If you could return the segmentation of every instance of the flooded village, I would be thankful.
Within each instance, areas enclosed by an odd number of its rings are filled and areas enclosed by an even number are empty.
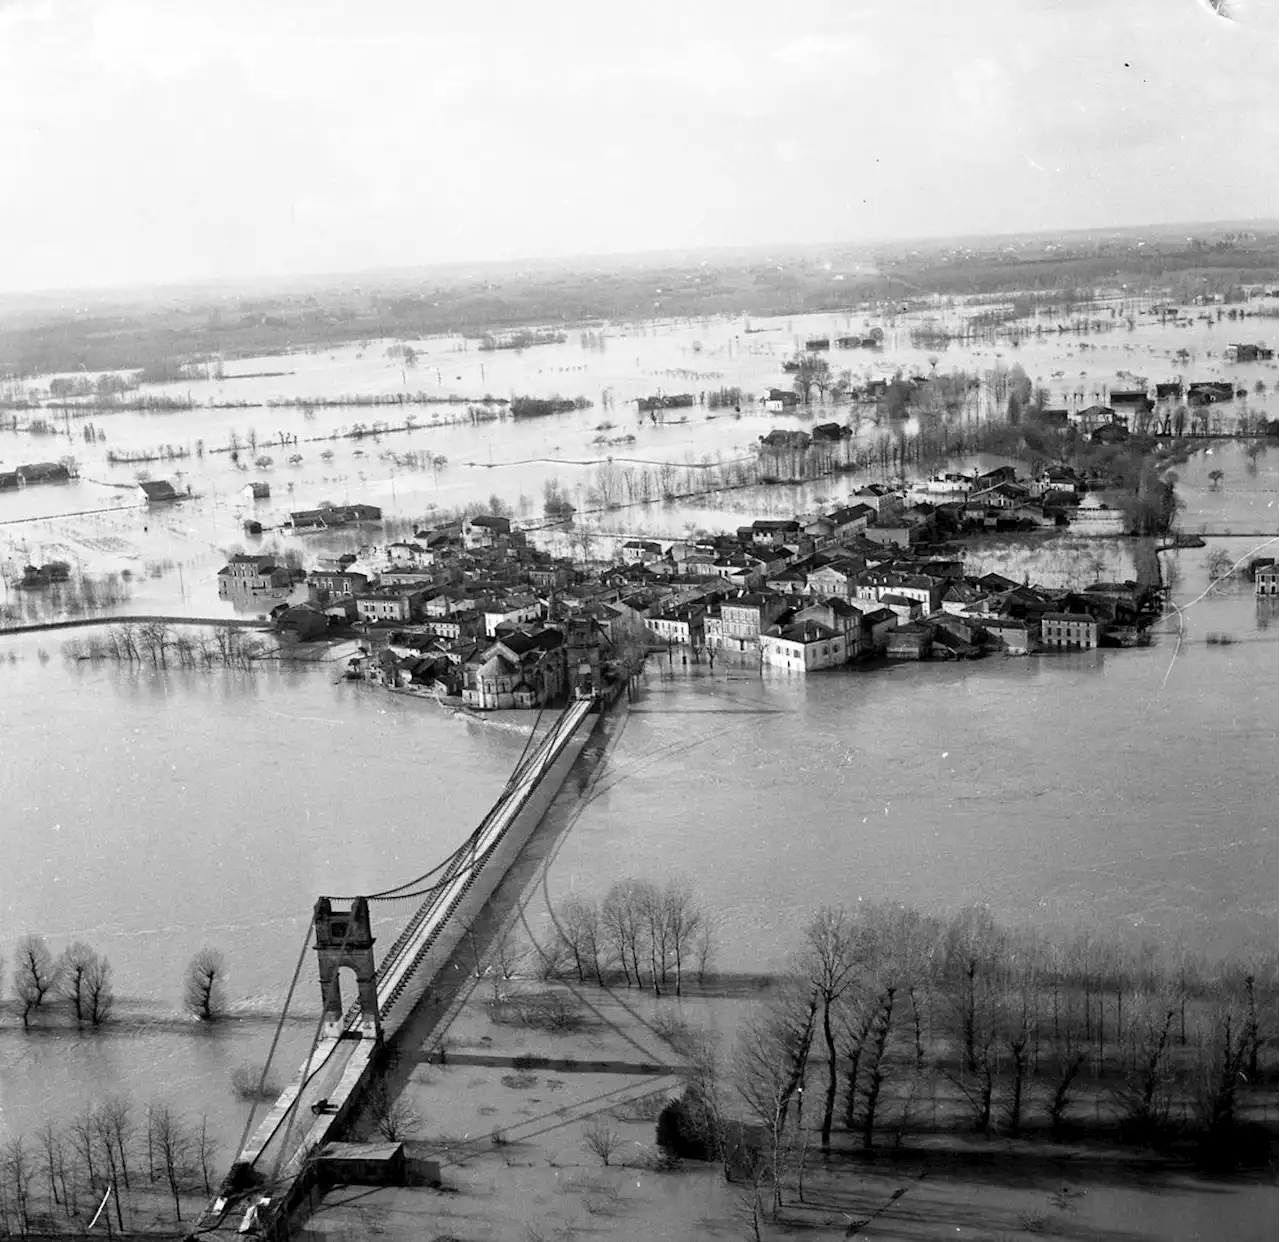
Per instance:
[[[309,601],[272,609],[276,629],[305,642],[353,626],[370,641],[370,653],[352,661],[361,674],[395,688],[418,689],[476,710],[545,707],[569,689],[564,628],[575,619],[588,619],[607,647],[632,659],[657,652],[712,665],[718,659],[803,674],[868,659],[971,658],[990,651],[1021,655],[1040,650],[1135,645],[1162,608],[1160,582],[1090,583],[1069,591],[1014,581],[997,573],[966,575],[961,544],[944,540],[970,526],[1063,520],[1111,536],[1121,517],[1093,496],[1079,494],[1073,471],[1057,468],[1021,485],[1012,466],[970,478],[957,473],[923,481],[921,492],[904,495],[879,484],[855,492],[856,505],[791,519],[759,519],[729,535],[698,541],[623,540],[615,564],[588,569],[535,548],[509,518],[483,513],[391,544],[324,560],[306,573]],[[269,555],[238,554],[219,574],[219,594],[252,598],[290,581]]]
[[[0,1184],[19,1185],[41,1124],[77,1198],[5,1200],[11,1232],[39,1217],[67,1233],[108,1200],[116,1229],[238,1231],[274,1193],[244,1172],[253,1124],[334,1128],[298,1179],[315,1223],[354,1237],[403,1226],[506,1239],[522,1211],[539,1231],[645,1237],[658,1219],[672,1236],[795,1235],[809,1216],[832,1235],[897,1199],[904,1159],[918,1163],[921,1238],[967,1194],[990,1221],[1109,1219],[1123,1196],[1079,1164],[1095,1146],[1125,1164],[1172,1144],[1179,1194],[1222,1135],[1237,1168],[1231,1210],[1255,1215],[1274,1128],[1275,1063],[1273,834],[1258,806],[1274,724],[1276,428],[1276,287],[1264,281],[1185,298],[1107,290],[1023,308],[981,299],[859,301],[819,314],[596,322],[577,330],[361,339],[275,355],[182,358],[183,372],[11,376],[0,430],[6,729],[29,743],[0,792],[31,821],[12,865],[41,880],[12,895],[8,978],[55,982],[0,1009],[0,1073],[7,1085]],[[289,990],[298,937],[350,933],[359,906],[321,893],[373,892],[355,970],[404,971],[414,928],[430,927],[437,873],[464,889],[463,861],[511,812],[530,842],[480,913],[470,908],[418,1011],[352,1018],[386,1054],[358,1105],[342,1111],[336,1074],[297,1104],[292,1066],[369,1043],[312,1038],[335,999],[306,974]],[[952,1179],[931,1152],[987,1153],[1000,1143],[1017,1160],[1050,1158],[1061,1183]],[[111,1158],[134,1160],[161,1135],[174,1160],[131,1187],[105,1163],[111,1116],[122,1118]],[[747,1074],[738,1055],[767,1017],[798,1033]],[[203,962],[223,994],[215,1004],[190,1005],[190,970]],[[581,714],[581,731],[539,794],[540,766]],[[145,876],[128,845],[140,815],[153,835]],[[77,1012],[71,982],[93,977],[97,1000]],[[768,1082],[788,1097],[787,1119],[766,1114]],[[854,981],[823,1000],[827,968]]]

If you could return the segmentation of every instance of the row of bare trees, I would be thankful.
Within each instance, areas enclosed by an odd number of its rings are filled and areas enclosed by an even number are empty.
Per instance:
[[[246,668],[262,657],[266,647],[260,639],[247,636],[243,630],[223,627],[194,634],[161,621],[127,622],[84,638],[66,641],[63,645],[64,657],[77,660],[104,660],[163,668],[174,666],[181,668],[213,667]]]
[[[55,1006],[79,1028],[98,1028],[109,1022],[116,1007],[111,962],[83,941],[72,942],[56,958],[45,940],[38,935],[25,935],[15,950],[11,987],[12,1001],[24,1030]],[[212,1022],[226,1014],[226,961],[219,950],[206,946],[189,961],[183,976],[183,1006],[185,1011],[202,1022]],[[0,978],[4,973],[4,961],[0,956]]]
[[[946,922],[903,907],[862,903],[856,909],[824,908],[814,916],[788,970],[743,1028],[723,1067],[706,1043],[699,1046],[689,1087],[658,1133],[710,1135],[709,1149],[760,1188],[771,1186],[775,1212],[781,1207],[784,1182],[793,1176],[800,1197],[808,1148],[901,1146],[907,1135],[925,1130],[970,1129],[1013,1136],[1084,1132],[1128,1142],[1197,1141],[1208,1159],[1230,1159],[1244,1149],[1248,1120],[1266,1109],[1277,1082],[1276,962],[1270,953],[1246,963],[1207,964],[1186,954],[1171,955],[1091,933],[1057,939],[1000,927],[984,908],[970,907]],[[754,1134],[748,1152],[724,1118],[737,1116]]]
[[[27,935],[20,940],[15,950],[11,994],[25,1030],[49,1001],[61,1000],[78,1026],[100,1027],[110,1019],[114,1005],[111,964],[105,956],[99,954],[83,941],[73,942],[56,959],[44,940],[39,936]]]
[[[714,946],[713,928],[709,915],[698,906],[691,887],[684,881],[672,880],[662,887],[630,878],[613,885],[600,904],[581,897],[570,897],[555,910],[555,932],[559,946],[578,981],[602,985],[623,981],[627,987],[650,988],[657,997],[671,990],[679,998],[691,973],[702,982],[710,965]]]
[[[181,1222],[184,1196],[213,1190],[218,1145],[205,1115],[188,1118],[163,1101],[152,1101],[141,1111],[127,1097],[115,1096],[89,1106],[61,1126],[48,1121],[33,1137],[17,1136],[0,1145],[0,1237],[58,1234],[83,1236],[93,1218],[102,1222],[96,1231],[105,1235],[146,1226],[170,1216],[165,1204],[172,1203],[172,1217]]]

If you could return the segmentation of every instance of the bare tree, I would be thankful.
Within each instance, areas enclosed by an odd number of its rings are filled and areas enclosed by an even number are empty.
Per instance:
[[[28,1027],[31,1015],[40,1009],[51,992],[57,987],[59,975],[58,968],[46,943],[40,936],[28,935],[20,941],[15,957],[13,993],[20,1008],[24,1028]]]
[[[1029,1069],[1031,1036],[1034,1020],[1032,998],[1034,983],[1030,971],[1024,969],[1014,973],[1000,1007],[1001,1015],[1001,1039],[1009,1054],[1012,1068],[1011,1094],[1007,1102],[1007,1117],[1010,1134],[1016,1137],[1020,1134],[1024,1096]]]
[[[962,911],[949,929],[946,947],[946,970],[955,995],[955,1009],[965,1071],[977,1073],[985,1004],[989,1009],[996,959],[1002,934],[985,908],[972,906]]]
[[[96,955],[90,946],[78,940],[66,948],[58,960],[58,990],[69,1003],[78,1023],[84,1020],[86,1007],[84,998],[85,988],[85,976]]]
[[[99,1108],[100,1130],[106,1144],[113,1145],[125,1187],[131,1188],[128,1165],[129,1153],[132,1149],[136,1135],[132,1103],[125,1097],[114,1095],[105,1100]]]
[[[1200,1081],[1196,1084],[1195,1109],[1207,1149],[1223,1158],[1228,1156],[1235,1119],[1239,1083],[1248,1081],[1247,1067],[1250,1059],[1251,1023],[1247,1014],[1231,1003],[1219,1005],[1210,1018],[1209,1060],[1200,1067]]]
[[[45,1125],[39,1130],[37,1135],[43,1160],[43,1170],[49,1189],[49,1199],[54,1206],[63,1206],[69,1214],[70,1210],[65,1193],[65,1179],[63,1164],[62,1138],[51,1122],[46,1121]],[[58,1192],[61,1184],[63,1193]]]
[[[193,1138],[205,1195],[212,1195],[211,1168],[220,1148],[219,1141],[210,1134],[207,1113],[201,1113],[199,1129],[194,1132]]]
[[[90,1022],[94,1027],[100,1025],[110,1017],[114,1002],[114,997],[111,985],[111,968],[108,960],[98,954],[86,943],[77,941],[64,950],[56,965],[59,992],[67,1000],[78,1023]]]
[[[882,1087],[886,1076],[886,1051],[892,1030],[897,986],[890,980],[878,994],[871,1031],[870,1056],[868,1064],[868,1081],[865,1094],[862,1139],[864,1148],[872,1148],[876,1115]]]
[[[37,1174],[35,1161],[27,1150],[21,1136],[8,1141],[0,1150],[0,1175],[11,1197],[11,1202],[19,1227],[20,1236],[26,1237],[31,1228],[32,1212],[32,1184]]]
[[[497,941],[490,953],[491,968],[497,971],[502,980],[509,980],[520,973],[529,955],[528,947],[523,943],[513,929],[508,929]]]
[[[572,959],[580,984],[591,974],[598,984],[602,984],[602,961],[605,952],[604,935],[600,912],[594,903],[575,896],[565,900],[556,912],[556,934]]]
[[[94,1109],[87,1104],[84,1109],[71,1121],[68,1128],[70,1143],[84,1170],[89,1190],[92,1194],[99,1186],[97,1151],[98,1134]]]
[[[644,937],[644,916],[637,882],[628,880],[614,885],[606,895],[601,908],[601,916],[608,940],[622,967],[628,986],[634,977],[637,986],[644,987],[644,979],[640,963],[640,952]]]
[[[827,1054],[827,1081],[821,1124],[821,1140],[824,1151],[829,1148],[837,1088],[837,1050],[833,1019],[833,1010],[856,980],[855,937],[853,928],[844,910],[825,907],[811,921],[805,935],[806,946],[802,956],[802,970],[818,995],[821,1005],[822,1034]]]
[[[653,885],[646,882],[635,882],[633,890],[643,936],[648,948],[651,984],[655,997],[661,996],[661,987],[665,984],[668,970],[667,919],[662,893]]]
[[[860,989],[846,997],[840,1008],[841,1025],[840,1040],[840,1053],[845,1062],[845,1089],[843,1103],[843,1121],[846,1129],[852,1131],[855,1125],[856,1107],[861,1081],[862,1059],[878,1010],[874,992]]]
[[[716,947],[714,922],[711,915],[704,913],[700,926],[695,935],[693,946],[696,958],[696,973],[699,984],[705,984],[715,962],[715,951]]]
[[[1134,1065],[1127,1075],[1118,1096],[1125,1110],[1126,1120],[1145,1136],[1165,1122],[1171,1106],[1174,1077],[1172,1051],[1176,1001],[1162,997],[1135,998],[1127,1031],[1133,1049]]]
[[[820,1000],[815,992],[806,994],[794,986],[786,987],[742,1029],[735,1057],[735,1086],[752,1117],[762,1127],[766,1137],[773,1188],[773,1215],[781,1210],[782,1171],[786,1153],[790,1108],[802,1087],[815,1031]]]
[[[1065,1123],[1066,1115],[1071,1103],[1074,1084],[1085,1059],[1085,1053],[1077,1051],[1073,1053],[1064,1053],[1058,1058],[1053,1082],[1054,1088],[1046,1101],[1046,1109],[1054,1136],[1060,1134]]]
[[[109,1109],[104,1104],[92,1112],[92,1132],[98,1143],[100,1153],[105,1163],[106,1182],[111,1192],[111,1198],[115,1207],[119,1227],[124,1230],[123,1211],[119,1190],[122,1171],[119,1164],[114,1121]]]
[[[668,943],[675,971],[675,995],[681,997],[686,962],[696,951],[697,940],[704,929],[705,920],[695,901],[692,888],[687,881],[673,880],[665,887],[663,897]]]
[[[225,959],[217,949],[206,946],[188,964],[184,982],[184,1005],[188,1012],[203,1022],[213,1022],[224,1014],[226,1005],[224,980],[225,974]]]
[[[112,979],[112,970],[109,960],[104,956],[95,954],[83,978],[82,1004],[85,1017],[93,1027],[101,1026],[111,1018],[115,1001]]]
[[[586,1129],[582,1142],[586,1150],[599,1158],[604,1166],[609,1166],[611,1158],[621,1145],[622,1141],[619,1132],[609,1125],[608,1121],[602,1118],[597,1118]]]
[[[388,1142],[399,1142],[412,1137],[421,1130],[423,1122],[421,1115],[410,1100],[406,1099],[403,1093],[393,1095],[381,1081],[369,1094],[368,1103],[369,1114],[380,1135]]]
[[[154,1149],[163,1175],[173,1198],[177,1221],[182,1220],[180,1195],[186,1178],[190,1151],[190,1139],[179,1117],[174,1114],[167,1104],[161,1103],[152,1107],[150,1121]]]

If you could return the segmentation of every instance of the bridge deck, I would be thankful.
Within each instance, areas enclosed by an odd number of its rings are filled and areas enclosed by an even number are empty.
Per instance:
[[[485,896],[503,879],[496,866],[487,866],[543,780],[561,758],[594,704],[589,700],[577,700],[568,707],[515,773],[477,830],[472,847],[455,857],[435,882],[435,887],[415,912],[378,967],[379,1010],[385,1039],[391,1040],[421,999],[440,963],[438,949],[447,953],[463,932],[450,923],[464,899],[478,887]],[[235,1163],[251,1168],[260,1181],[253,1197],[283,1195],[301,1170],[307,1154],[328,1139],[378,1051],[375,1040],[360,1036],[358,1004],[346,1014],[345,1036],[322,1039],[245,1146]],[[201,1223],[206,1234],[221,1216],[223,1229],[239,1229],[241,1212],[228,1214],[228,1205],[223,1205]],[[317,1114],[311,1110],[322,1101],[329,1101],[325,1111]],[[523,842],[506,842],[517,850]]]

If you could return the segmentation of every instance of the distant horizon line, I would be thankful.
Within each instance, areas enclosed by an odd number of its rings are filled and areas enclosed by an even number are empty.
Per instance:
[[[703,246],[692,245],[633,251],[604,251],[546,256],[525,256],[508,259],[460,259],[390,266],[269,273],[256,275],[190,277],[156,282],[8,289],[0,288],[0,304],[81,296],[103,299],[115,295],[133,296],[222,291],[268,286],[285,290],[292,284],[313,284],[338,280],[357,283],[394,276],[402,280],[420,274],[452,272],[470,268],[508,269],[568,267],[588,263],[652,261],[749,254],[795,255],[826,250],[918,245],[936,247],[949,243],[988,242],[1022,238],[1066,238],[1100,234],[1119,235],[1149,232],[1205,231],[1238,228],[1269,229],[1280,233],[1280,216],[1056,228],[1044,228],[985,233],[919,234],[825,241]]]

